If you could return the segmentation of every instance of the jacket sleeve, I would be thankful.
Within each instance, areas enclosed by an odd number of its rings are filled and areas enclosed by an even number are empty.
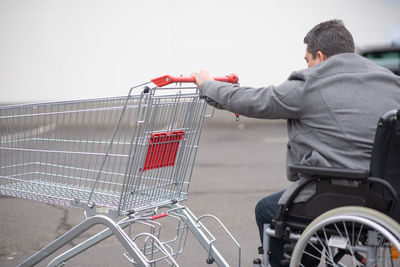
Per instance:
[[[249,117],[269,119],[296,119],[300,116],[302,101],[304,81],[292,74],[287,81],[278,86],[273,86],[257,88],[249,87],[241,87],[226,83],[215,81],[208,81],[202,84],[200,88],[200,95],[207,100],[208,104],[215,106],[216,108],[223,109]]]

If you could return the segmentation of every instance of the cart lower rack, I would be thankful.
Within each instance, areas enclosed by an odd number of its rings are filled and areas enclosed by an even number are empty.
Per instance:
[[[212,245],[213,240],[207,237],[209,233],[193,214],[185,207],[180,206],[180,202],[186,200],[203,122],[206,115],[206,103],[199,97],[198,90],[194,87],[184,87],[174,82],[193,82],[193,78],[164,76],[151,81],[157,86],[152,88],[148,86],[151,82],[132,87],[128,96],[110,98],[10,106],[0,106],[0,194],[52,204],[84,208],[87,219],[45,248],[22,263],[21,266],[30,266],[36,264],[84,231],[96,224],[104,224],[109,228],[96,237],[96,242],[89,240],[54,260],[49,266],[56,266],[112,234],[116,235],[127,250],[127,258],[136,266],[154,266],[157,261],[163,260],[177,267],[176,257],[183,249],[185,237],[185,230],[190,229],[209,252],[209,260],[216,260],[219,265],[223,266],[228,264]],[[168,215],[175,217],[178,224],[176,238],[181,240],[175,249],[171,249],[170,241],[165,242],[152,232],[155,228],[153,219]],[[139,236],[133,237],[121,229],[138,222],[148,221],[152,227],[150,233],[142,233],[148,237],[140,249],[137,244]],[[219,78],[223,81],[236,83],[238,78],[234,75]],[[119,216],[127,216],[121,222],[114,221]],[[161,208],[167,209],[162,214],[158,213]]]

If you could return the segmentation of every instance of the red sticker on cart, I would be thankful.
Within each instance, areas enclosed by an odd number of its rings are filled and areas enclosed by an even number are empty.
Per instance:
[[[147,152],[144,166],[142,171],[158,168],[170,166],[174,166],[180,141],[183,140],[184,135],[185,131],[172,131],[174,132],[162,133],[153,133],[149,141],[149,146]]]

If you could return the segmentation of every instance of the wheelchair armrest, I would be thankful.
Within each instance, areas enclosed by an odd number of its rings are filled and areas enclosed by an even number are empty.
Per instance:
[[[347,169],[328,167],[321,167],[301,165],[292,165],[288,167],[290,171],[303,174],[308,175],[318,176],[322,178],[326,177],[329,178],[342,178],[361,179],[365,179],[369,176],[369,172],[368,170],[358,169]]]

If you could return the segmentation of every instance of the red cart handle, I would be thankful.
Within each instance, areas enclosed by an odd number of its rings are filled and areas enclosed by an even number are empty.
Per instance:
[[[195,77],[184,77],[180,76],[176,77],[168,75],[166,75],[151,80],[151,82],[152,82],[159,87],[162,87],[169,84],[174,83],[195,83]],[[238,83],[238,76],[235,74],[231,74],[223,77],[214,77],[213,79],[218,81],[232,83]]]

